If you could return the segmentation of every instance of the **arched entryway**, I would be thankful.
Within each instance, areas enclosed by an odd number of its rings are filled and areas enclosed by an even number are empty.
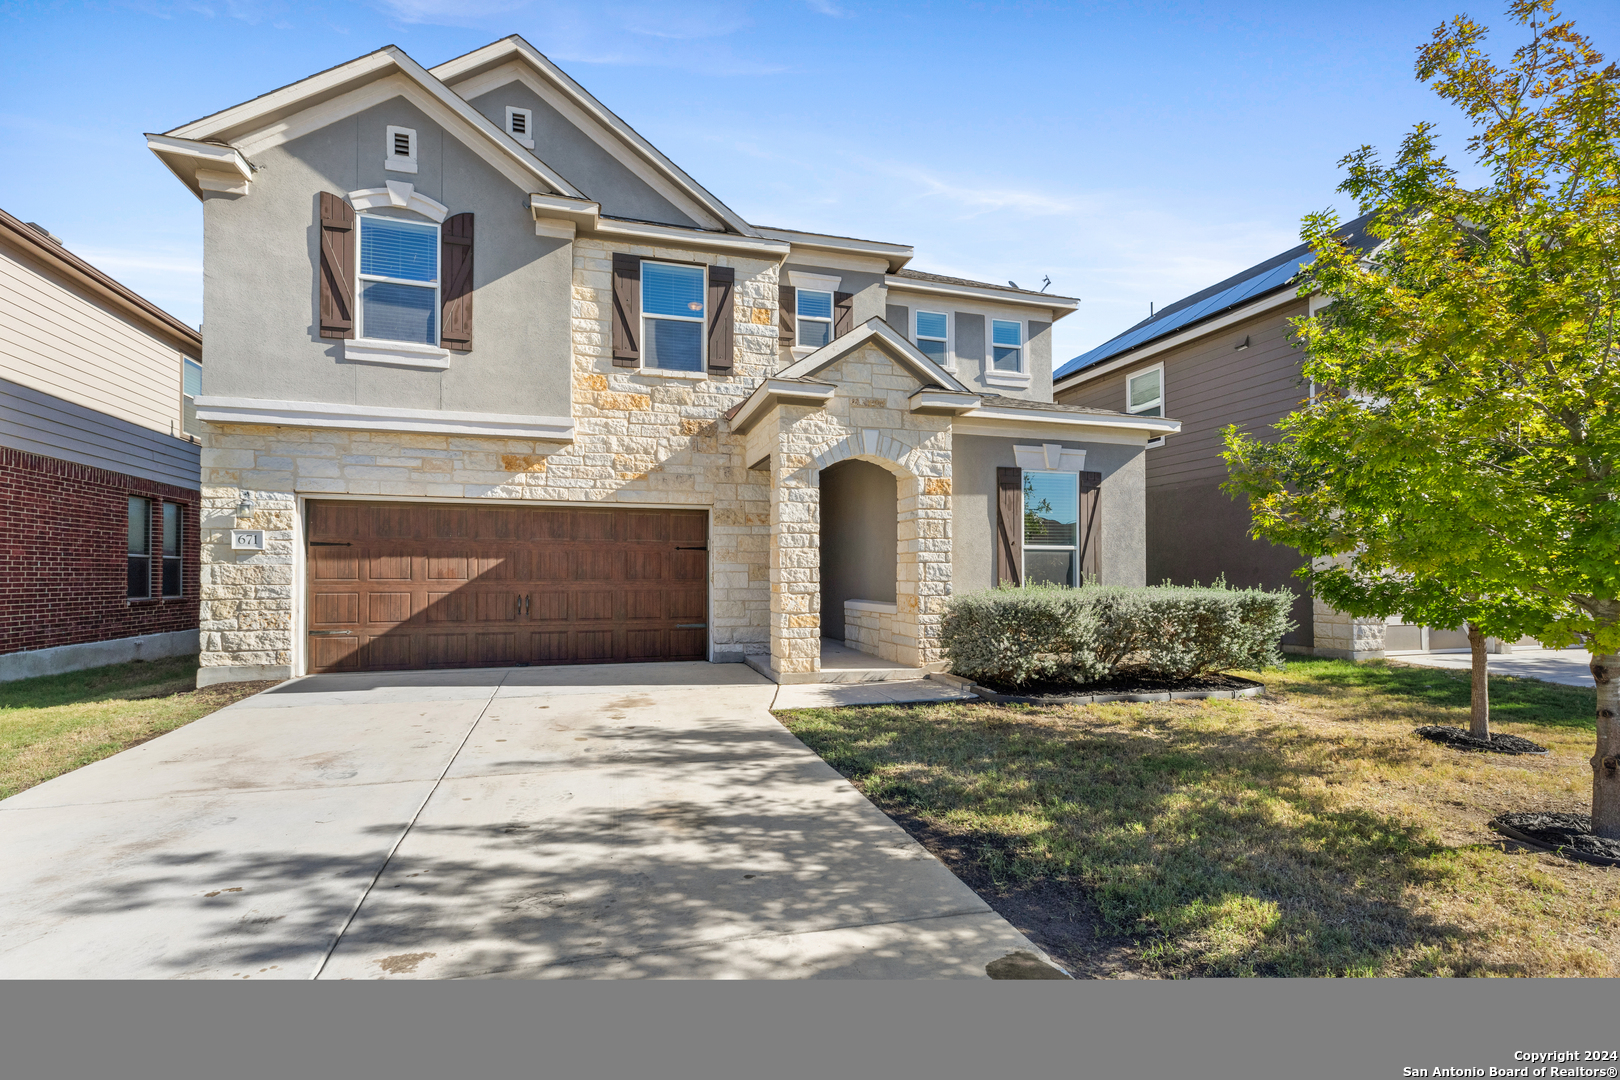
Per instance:
[[[846,602],[854,599],[892,606],[897,600],[898,562],[898,478],[894,473],[870,461],[843,460],[823,470],[820,475],[820,542],[821,636],[840,641],[845,639]]]

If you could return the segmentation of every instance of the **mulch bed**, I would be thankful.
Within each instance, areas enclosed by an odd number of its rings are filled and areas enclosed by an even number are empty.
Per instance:
[[[1184,679],[1171,679],[1149,673],[1125,669],[1107,679],[1084,683],[1061,681],[1039,681],[1016,686],[1005,685],[989,680],[980,679],[978,684],[997,693],[1027,698],[1064,697],[1079,695],[1196,692],[1248,690],[1264,684],[1219,673],[1196,676]]]
[[[1518,736],[1493,731],[1488,740],[1481,739],[1461,728],[1449,726],[1425,725],[1415,729],[1413,733],[1418,736],[1456,749],[1511,754],[1528,754],[1543,755],[1549,752],[1545,747]]]
[[[1620,866],[1620,841],[1596,836],[1591,833],[1589,817],[1583,815],[1555,812],[1519,812],[1502,814],[1490,822],[1491,828],[1513,839],[1585,862],[1606,866]]]

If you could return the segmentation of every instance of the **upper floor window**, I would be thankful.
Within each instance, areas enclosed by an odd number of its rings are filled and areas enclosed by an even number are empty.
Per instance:
[[[439,257],[440,245],[439,226],[368,214],[358,215],[359,245],[360,338],[438,345],[437,313],[439,309]]]
[[[949,318],[947,313],[919,311],[916,316],[916,330],[915,337],[918,348],[938,365],[948,370],[951,366],[948,340]]]
[[[509,134],[519,143],[529,149],[534,149],[534,142],[532,132],[532,110],[508,106],[506,110],[506,128]]]
[[[386,132],[385,167],[390,170],[409,173],[418,173],[418,147],[417,132],[413,129],[388,125]]]
[[[1127,413],[1151,416],[1163,416],[1163,369],[1161,364],[1127,377]]]
[[[1019,373],[1023,372],[1022,354],[1023,346],[1023,325],[1020,321],[992,320],[993,369],[997,371]]]
[[[819,348],[831,342],[833,334],[834,293],[827,291],[799,288],[796,292],[797,345]]]
[[[162,505],[163,516],[162,527],[162,597],[178,597],[182,595],[183,583],[182,536],[183,530],[182,505],[165,501]]]
[[[695,372],[703,371],[705,311],[705,272],[703,267],[661,263],[644,260],[641,264],[642,292],[642,366],[650,368]]]
[[[128,497],[127,581],[127,597],[133,599],[145,599],[151,597],[151,502],[145,498]]]
[[[1077,584],[1076,573],[1079,507],[1078,474],[1070,472],[1025,471],[1023,475],[1024,559],[1024,583],[1034,585],[1047,584],[1073,587]]]
[[[183,367],[182,430],[187,434],[200,436],[200,425],[196,418],[195,400],[201,393],[202,364],[190,358],[183,358]]]

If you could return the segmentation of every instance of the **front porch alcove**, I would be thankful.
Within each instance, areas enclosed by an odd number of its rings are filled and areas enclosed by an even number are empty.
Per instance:
[[[885,468],[864,460],[845,460],[820,472],[821,506],[820,539],[821,633],[824,641],[841,642],[850,649],[897,663],[900,659],[896,631],[898,564],[898,478]]]

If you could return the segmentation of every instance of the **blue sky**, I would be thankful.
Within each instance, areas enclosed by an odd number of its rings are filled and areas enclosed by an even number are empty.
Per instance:
[[[202,0],[96,4],[0,1],[0,38],[9,45],[0,78],[0,208],[46,226],[75,251],[193,324],[202,320],[201,206],[145,149],[142,132],[161,132],[391,43],[429,66],[518,31],[749,221],[914,244],[918,269],[1035,287],[1049,274],[1053,291],[1082,298],[1080,310],[1056,326],[1054,356],[1060,364],[1170,302],[1296,243],[1300,215],[1329,205],[1354,212],[1336,192],[1339,157],[1364,142],[1391,149],[1415,120],[1432,119],[1459,149],[1464,125],[1411,76],[1415,48],[1440,21],[1466,9],[1513,42],[1498,1],[1468,8],[1459,0],[1388,3],[870,3],[859,0],[783,0],[779,3],[492,0],[375,0],[369,3]],[[1563,6],[1606,52],[1620,31],[1620,5],[1584,0]]]

